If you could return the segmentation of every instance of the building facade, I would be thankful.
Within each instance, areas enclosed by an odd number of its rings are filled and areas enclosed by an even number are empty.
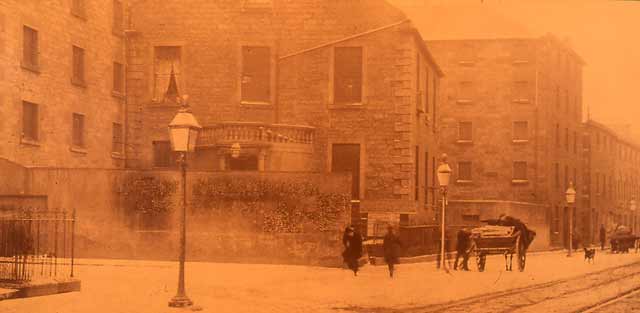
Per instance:
[[[581,210],[579,202],[577,210],[571,210],[565,202],[565,192],[572,181],[575,186],[581,187],[582,134],[582,59],[566,44],[549,35],[539,38],[428,41],[427,43],[446,75],[442,83],[442,92],[445,99],[439,108],[440,138],[440,150],[447,153],[454,172],[450,193],[451,223],[474,224],[485,218],[496,218],[501,214],[513,215],[523,220],[537,232],[534,248],[568,244],[569,213]],[[583,196],[579,190],[578,197]]]
[[[0,118],[0,157],[25,166],[115,168],[124,167],[125,92],[124,75],[125,58],[124,9],[122,1],[84,1],[80,0],[51,2],[7,0],[0,3]]]
[[[191,158],[192,168],[211,171],[352,172],[353,220],[367,219],[369,233],[375,232],[377,224],[432,221],[435,177],[433,173],[436,155],[435,124],[438,79],[442,75],[420,35],[402,13],[384,1],[327,1],[315,0],[295,1],[194,1],[141,2],[130,6],[127,32],[128,137],[130,145],[126,155],[129,165],[136,168],[160,168],[173,166],[166,126],[177,110],[176,96],[189,95],[189,103],[196,117],[203,126],[196,151]]]
[[[585,158],[584,175],[585,179],[584,190],[584,214],[580,217],[582,223],[586,226],[588,239],[593,243],[599,242],[599,230],[602,225],[609,232],[613,231],[618,225],[624,225],[631,228],[636,233],[639,229],[637,211],[635,202],[640,198],[640,187],[638,177],[638,169],[640,165],[640,147],[625,136],[605,125],[590,119],[584,123],[584,148]]]

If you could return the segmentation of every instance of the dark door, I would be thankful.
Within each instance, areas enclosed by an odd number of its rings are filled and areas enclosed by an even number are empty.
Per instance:
[[[333,144],[332,149],[332,158],[331,162],[332,166],[332,172],[350,172],[352,175],[352,187],[351,189],[352,199],[360,199],[359,189],[360,189],[360,144]]]
[[[257,156],[253,155],[248,155],[246,156],[241,156],[237,158],[230,157],[228,158],[229,162],[229,169],[232,171],[258,171],[258,161]]]
[[[360,200],[360,144],[332,144],[331,172],[350,172],[352,177],[351,192],[351,200]],[[366,234],[366,224],[362,225],[360,213],[359,201],[352,201],[351,206],[351,217],[352,225],[361,229],[361,234]]]

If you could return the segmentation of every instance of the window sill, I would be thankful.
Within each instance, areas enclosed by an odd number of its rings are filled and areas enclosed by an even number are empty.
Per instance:
[[[467,99],[459,99],[455,101],[459,104],[472,104],[473,102],[473,100]]]
[[[122,154],[121,152],[112,152],[111,155],[112,158],[115,159],[124,160],[125,158]]]
[[[39,65],[35,65],[23,62],[22,60],[21,63],[21,68],[37,74],[40,74],[40,69]]]
[[[458,140],[457,139],[456,144],[467,145],[473,145],[473,140]]]
[[[124,36],[124,29],[112,28],[112,34],[117,37],[123,38]]]
[[[257,108],[266,109],[273,108],[273,106],[270,102],[260,101],[241,101],[240,104],[241,106],[246,107]]]
[[[87,20],[86,13],[81,11],[75,10],[72,9],[70,13],[71,13],[71,15],[81,20],[85,21]]]
[[[517,144],[525,144],[529,142],[529,140],[527,139],[514,139],[513,138],[512,143]]]
[[[80,87],[85,88],[87,87],[86,82],[86,81],[78,79],[78,78],[73,77],[72,79],[71,77],[71,84]]]
[[[473,184],[473,181],[471,180],[462,180],[458,179],[457,181],[456,179],[456,184],[466,185]]]
[[[88,153],[87,149],[82,147],[76,146],[71,146],[69,150],[72,152],[82,154],[86,154]]]
[[[112,96],[118,98],[123,99],[127,96],[122,92],[119,92],[119,91],[112,90],[111,94]]]
[[[459,61],[458,64],[462,66],[473,66],[477,63],[474,61]]]
[[[525,104],[530,103],[529,99],[513,99],[513,103],[521,103]]]
[[[361,102],[357,102],[359,103],[337,103],[329,104],[329,109],[362,109],[364,108],[364,104]]]
[[[37,147],[40,147],[41,143],[37,140],[25,138],[21,138],[21,139],[20,143],[25,145]]]
[[[512,179],[512,184],[517,185],[525,185],[529,183],[529,180],[525,179]]]
[[[530,62],[528,60],[524,60],[520,59],[522,60],[515,60],[512,62],[514,65],[527,64]]]

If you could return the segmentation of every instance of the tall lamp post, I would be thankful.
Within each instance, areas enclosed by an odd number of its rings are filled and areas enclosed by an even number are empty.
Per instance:
[[[449,184],[452,171],[450,167],[447,162],[447,155],[443,154],[441,158],[442,160],[442,164],[440,164],[437,170],[437,175],[439,184],[442,195],[441,223],[441,238],[440,261],[440,268],[443,269],[445,268],[444,257],[445,259],[445,210],[447,193],[448,185]]]
[[[571,183],[566,191],[566,199],[567,205],[569,209],[569,250],[567,256],[567,257],[571,257],[572,256],[573,244],[573,206],[575,202],[576,192],[573,185],[573,182],[569,182]]]
[[[630,220],[631,225],[632,223],[631,228],[634,233],[636,232],[636,216],[635,212],[636,208],[636,204],[635,197],[631,197],[633,198],[630,200],[631,221]]]
[[[188,105],[188,95],[182,97],[177,99],[181,105],[180,109],[169,125],[169,134],[172,150],[181,153],[178,162],[181,169],[183,198],[180,225],[180,245],[178,286],[177,294],[169,302],[169,307],[184,307],[193,305],[193,303],[187,296],[185,290],[184,273],[184,269],[186,250],[186,184],[187,152],[194,152],[199,129],[202,128],[193,115]]]

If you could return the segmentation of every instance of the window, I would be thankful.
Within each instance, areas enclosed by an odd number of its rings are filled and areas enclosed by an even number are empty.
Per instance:
[[[117,35],[121,35],[123,32],[124,23],[123,14],[123,6],[121,1],[119,0],[114,0],[113,3],[113,33]]]
[[[403,213],[405,214],[399,214],[399,225],[402,226],[406,226],[410,224],[409,214]]]
[[[424,89],[424,109],[426,113],[429,113],[430,109],[429,96],[430,94],[429,89],[430,81],[429,70],[428,66],[425,70]]]
[[[334,102],[340,104],[356,104],[362,102],[363,68],[363,51],[361,47],[335,47],[334,75]]]
[[[470,81],[460,81],[458,85],[457,98],[459,103],[471,102],[472,100],[473,87],[473,83]]]
[[[513,101],[515,102],[522,103],[526,103],[530,100],[528,99],[529,83],[526,81],[516,81],[514,84],[514,90]]]
[[[119,93],[124,93],[124,65],[120,63],[114,61],[113,66],[113,91]]]
[[[123,131],[122,124],[118,123],[113,123],[113,127],[112,146],[112,152],[118,153],[122,153],[123,151]]]
[[[171,148],[169,141],[153,141],[153,163],[154,167],[175,167],[177,158],[176,159],[176,154]]]
[[[577,148],[578,136],[576,131],[574,131],[573,134],[573,151],[575,155],[577,152]]]
[[[560,188],[560,176],[559,172],[560,168],[559,167],[559,163],[555,163],[554,166],[555,180],[555,184],[556,190],[559,186]]]
[[[242,48],[242,66],[241,89],[241,100],[249,102],[270,102],[271,74],[270,47],[248,47],[246,46]]]
[[[470,142],[473,140],[472,135],[472,122],[459,122],[458,133],[458,141],[461,142]]]
[[[465,222],[480,222],[480,215],[478,214],[462,214],[462,220]]]
[[[22,130],[22,138],[27,140],[36,141],[39,139],[38,128],[39,126],[38,105],[34,103],[23,101],[22,105],[23,105]]]
[[[458,179],[456,180],[464,182],[473,180],[472,179],[472,163],[468,161],[460,161],[462,162],[458,162]]]
[[[428,168],[429,160],[429,155],[428,151],[425,151],[424,156],[424,161],[425,159],[424,166],[424,194],[424,203],[428,205],[429,194],[430,190],[429,189],[429,179],[428,181],[429,175],[429,166]]]
[[[568,182],[569,184],[568,178],[569,180],[569,170],[568,165],[565,165],[564,172],[564,188],[565,190],[568,189],[569,185]]]
[[[180,47],[174,46],[161,46],[155,47],[154,68],[154,93],[153,97],[154,101],[161,101],[167,98],[167,92],[169,91],[170,96],[176,96],[182,85],[181,58],[181,51]],[[172,76],[175,82],[176,91],[169,89]]]
[[[516,42],[513,48],[512,49],[511,54],[512,62],[515,63],[525,63],[529,61],[529,51],[527,46],[526,43],[522,42]]]
[[[74,112],[72,115],[73,126],[72,124],[72,146],[79,147],[85,147],[84,124],[84,115],[79,114]]]
[[[420,150],[419,146],[415,146],[415,158],[414,162],[415,166],[414,177],[414,200],[417,201],[419,200],[420,180]]]
[[[26,68],[34,70],[38,68],[39,64],[39,53],[38,32],[34,29],[27,26],[23,26],[23,54],[22,65]]]
[[[565,149],[568,153],[569,149],[569,129],[567,128],[565,128]]]
[[[460,52],[459,57],[458,63],[461,65],[471,66],[475,64],[476,58],[476,53],[475,48],[472,44],[468,43],[467,43],[460,47],[459,52]]]
[[[72,0],[71,7],[71,12],[72,14],[81,18],[85,18],[86,17],[85,4],[85,0]]]
[[[273,0],[244,0],[244,9],[250,9],[254,10],[259,9],[265,10],[263,9],[272,9],[273,5]]]
[[[517,161],[513,163],[513,180],[518,181],[523,181],[527,180],[527,162],[521,161]]]
[[[513,123],[513,141],[527,141],[528,139],[528,122],[526,121],[517,121]]]
[[[73,67],[72,72],[72,81],[74,84],[85,85],[85,51],[81,48],[73,45],[72,50]]]

